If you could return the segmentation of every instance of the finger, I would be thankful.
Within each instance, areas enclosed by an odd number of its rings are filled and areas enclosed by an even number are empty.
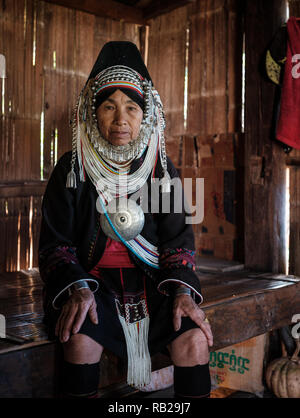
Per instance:
[[[64,318],[66,314],[66,310],[65,307],[63,307],[59,317],[57,321],[55,331],[55,335],[59,337],[60,333],[63,320],[63,318]]]
[[[205,316],[203,315],[203,311],[202,311],[197,308],[198,309],[191,309],[188,311],[189,315],[190,318],[202,329],[206,337],[209,347],[213,346],[213,336],[210,325],[209,323],[204,321]]]
[[[78,309],[77,314],[74,321],[72,331],[73,333],[77,333],[80,329],[86,317],[89,307],[89,306],[81,304]]]
[[[62,314],[62,312],[58,318],[57,323],[56,321],[55,332],[55,336],[58,336],[59,335],[60,321]]]
[[[213,345],[213,336],[209,322],[207,322],[203,321],[201,326],[200,327],[204,333],[208,342],[208,344],[211,348]]]
[[[185,309],[187,315],[200,327],[203,322],[204,318],[202,314],[202,311],[198,309],[198,308],[195,304],[195,306],[192,305]]]
[[[78,310],[78,306],[76,305],[72,305],[71,309],[69,309],[66,315],[63,319],[63,324],[61,332],[62,337],[62,341],[65,342],[70,338],[72,328],[74,321],[74,319],[76,315]]]
[[[98,320],[97,307],[96,303],[93,303],[89,310],[89,315],[91,320],[94,324],[98,324]]]
[[[70,337],[72,324],[74,320],[74,318],[78,309],[77,305],[73,305],[67,309],[66,312],[65,316],[63,317],[61,322],[60,337],[61,342],[67,342]]]
[[[180,330],[181,326],[181,316],[180,311],[176,310],[174,310],[173,315],[173,322],[174,330],[176,331]]]

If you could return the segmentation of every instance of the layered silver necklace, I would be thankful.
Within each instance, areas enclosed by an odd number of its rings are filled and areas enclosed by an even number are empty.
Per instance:
[[[127,177],[128,194],[133,193],[139,189],[147,179],[154,167],[157,152],[159,152],[161,162],[164,172],[164,177],[168,179],[167,164],[164,135],[165,122],[162,103],[157,92],[148,80],[142,80],[140,75],[131,68],[124,66],[114,66],[106,69],[97,75],[94,79],[90,79],[81,93],[74,113],[73,128],[71,170],[68,176],[67,187],[76,187],[76,180],[74,169],[77,154],[81,181],[85,180],[85,170],[99,192],[106,190],[115,190],[120,179],[119,175],[108,169],[104,162],[105,160],[117,170],[121,168],[122,163],[126,161],[132,161],[147,152],[141,167]],[[114,82],[132,83],[144,93],[144,113],[138,137],[126,145],[116,146],[104,139],[98,127],[95,105],[96,97],[100,87]],[[107,194],[106,198],[110,200],[116,196]]]
[[[167,161],[164,136],[165,123],[162,104],[158,93],[153,87],[150,81],[142,79],[137,72],[127,66],[115,66],[106,69],[97,75],[94,79],[90,79],[81,93],[75,110],[73,126],[73,140],[71,169],[67,181],[67,187],[76,187],[76,178],[74,170],[76,155],[78,160],[80,181],[84,181],[86,173],[99,194],[105,218],[102,223],[106,223],[106,233],[113,238],[121,241],[142,260],[153,267],[158,268],[158,249],[144,239],[140,234],[145,221],[141,219],[139,228],[132,228],[133,233],[125,239],[120,235],[120,229],[114,227],[124,219],[137,219],[132,204],[128,205],[128,211],[124,211],[124,200],[122,200],[122,210],[110,217],[109,206],[121,207],[110,203],[117,199],[123,199],[139,190],[145,184],[150,174],[154,175],[155,163],[159,154],[163,172],[162,191],[167,193],[170,189],[170,179],[167,169]],[[122,146],[116,146],[111,144],[102,136],[98,126],[95,105],[97,95],[101,88],[111,85],[115,86],[119,83],[126,86],[128,82],[142,92],[144,99],[144,113],[138,137],[126,145]],[[135,158],[139,158],[144,152],[145,154],[142,164],[134,173],[123,172],[124,162],[132,162]],[[127,233],[130,228],[130,224],[122,226],[127,227]],[[136,207],[136,213],[141,212]],[[113,217],[115,224],[110,221]]]
[[[98,191],[103,211],[100,222],[102,230],[113,239],[121,241],[128,249],[144,262],[155,268],[159,268],[159,249],[146,240],[141,234],[144,223],[144,213],[136,203],[127,196],[139,190],[145,183],[150,175],[154,175],[156,161],[159,156],[164,173],[162,191],[167,193],[170,189],[170,179],[167,169],[167,161],[164,136],[165,123],[162,104],[159,95],[148,80],[143,80],[139,74],[131,68],[123,66],[114,66],[103,71],[88,82],[81,93],[74,113],[71,168],[67,178],[67,187],[76,188],[75,162],[78,158],[80,181],[84,181],[86,173]],[[126,145],[122,146],[115,146],[111,144],[102,136],[98,127],[95,105],[97,95],[103,86],[118,84],[120,81],[122,85],[130,82],[144,97],[144,113],[138,137]],[[145,317],[137,322],[132,323],[120,315],[120,321],[124,331],[127,347],[128,359],[128,369],[127,382],[137,387],[142,387],[150,382],[151,376],[151,360],[148,349],[149,314],[145,311]],[[141,166],[134,173],[129,173],[130,163],[136,158],[141,157],[145,153]],[[116,201],[117,211],[111,212],[111,206]]]

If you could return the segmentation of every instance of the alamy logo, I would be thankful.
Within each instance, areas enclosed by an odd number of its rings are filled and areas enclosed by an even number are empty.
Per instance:
[[[0,338],[6,338],[6,320],[4,315],[0,314]]]
[[[299,339],[300,337],[300,314],[294,314],[292,318],[292,323],[296,323],[292,328],[291,332],[294,339]]]
[[[297,64],[292,67],[292,77],[296,79],[300,78],[300,54],[295,54],[292,58],[292,62]]]
[[[181,213],[185,212],[185,222],[188,224],[199,224],[203,222],[204,216],[204,178],[184,178],[183,182],[178,176],[169,180],[169,186],[173,189],[172,198],[170,193],[160,193],[160,188],[163,183],[163,179],[153,178],[150,186],[141,179],[139,185],[137,179],[136,186],[137,191],[130,195],[130,200],[135,202],[140,201],[139,205],[142,209],[144,213]],[[118,184],[110,185],[109,193],[112,195],[126,196],[128,193],[128,186],[127,179],[120,177]],[[113,199],[110,203],[110,213],[115,213],[117,210],[117,201]],[[108,185],[104,185],[99,181],[96,188],[98,192],[102,192],[108,189]],[[99,213],[103,213],[103,205],[100,200],[100,195],[96,202],[96,208]]]

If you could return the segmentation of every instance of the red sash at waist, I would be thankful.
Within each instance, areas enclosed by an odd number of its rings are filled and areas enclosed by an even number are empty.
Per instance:
[[[136,267],[130,258],[126,246],[121,242],[116,241],[108,237],[105,250],[101,258],[97,264],[88,272],[96,277],[100,277],[100,268],[134,268]]]

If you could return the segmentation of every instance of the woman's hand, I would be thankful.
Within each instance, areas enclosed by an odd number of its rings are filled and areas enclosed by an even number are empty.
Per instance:
[[[64,305],[61,313],[58,319],[55,330],[55,335],[59,337],[60,341],[63,343],[68,341],[71,334],[75,334],[78,332],[86,317],[87,313],[89,314],[91,320],[94,324],[98,324],[98,317],[96,307],[96,303],[92,290],[85,288],[79,290],[75,290],[68,300]]]
[[[187,295],[179,295],[175,297],[173,309],[173,322],[175,331],[178,331],[181,327],[181,317],[189,317],[199,326],[206,336],[209,347],[213,346],[213,337],[210,325],[206,318],[204,311],[198,307],[191,296]]]

